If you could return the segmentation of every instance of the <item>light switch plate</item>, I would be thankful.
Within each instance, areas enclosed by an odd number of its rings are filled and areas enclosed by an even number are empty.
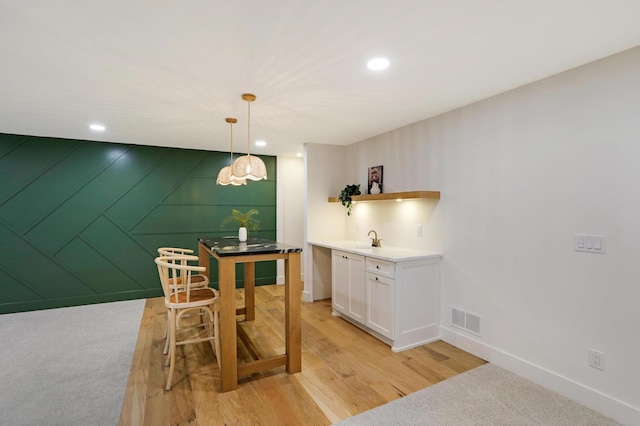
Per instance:
[[[576,234],[574,241],[574,251],[602,254],[606,254],[606,236],[602,235],[592,234]]]

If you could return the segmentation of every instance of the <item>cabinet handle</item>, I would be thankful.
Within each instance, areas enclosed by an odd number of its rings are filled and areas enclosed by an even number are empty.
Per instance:
[[[380,266],[378,265],[375,266],[377,267],[375,268],[380,269]]]
[[[378,281],[379,280],[378,277],[375,277],[375,280]]]

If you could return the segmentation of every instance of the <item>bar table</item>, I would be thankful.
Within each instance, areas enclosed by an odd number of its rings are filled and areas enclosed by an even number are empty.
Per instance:
[[[220,350],[217,356],[220,362],[222,393],[237,389],[239,377],[285,365],[288,373],[293,374],[301,371],[301,305],[300,254],[303,249],[275,241],[257,238],[248,238],[246,242],[239,242],[238,237],[214,237],[210,238],[199,238],[199,264],[206,268],[205,274],[210,278],[210,256],[217,260],[218,266],[220,317]],[[255,286],[255,262],[274,260],[283,259],[285,264],[285,354],[255,360],[239,364],[237,357],[237,344],[238,330],[235,316],[244,314],[247,321],[255,320],[254,290]],[[236,276],[235,267],[236,263],[244,263],[245,307],[236,309],[235,302]],[[244,340],[250,338],[245,334],[240,337]]]

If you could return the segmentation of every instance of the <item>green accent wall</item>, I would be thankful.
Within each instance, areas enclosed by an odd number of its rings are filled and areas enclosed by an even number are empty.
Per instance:
[[[14,312],[162,296],[155,260],[159,246],[183,247],[197,250],[197,237],[235,235],[237,231],[230,223],[223,231],[219,224],[235,208],[244,211],[251,208],[259,209],[260,231],[250,231],[250,236],[276,239],[276,157],[261,156],[267,166],[269,181],[250,182],[242,187],[220,186],[215,183],[218,171],[229,162],[229,153],[4,134],[0,133],[0,301],[0,314]],[[256,263],[256,285],[276,283],[276,261]],[[212,282],[217,287],[217,261],[211,260]],[[238,287],[242,286],[242,267],[238,265]]]

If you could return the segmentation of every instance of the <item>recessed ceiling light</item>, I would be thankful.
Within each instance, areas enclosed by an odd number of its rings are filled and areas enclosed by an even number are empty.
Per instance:
[[[389,65],[389,60],[388,60],[384,58],[376,58],[371,60],[367,63],[367,67],[371,70],[375,70],[375,71],[387,69]]]
[[[106,130],[105,126],[100,124],[94,123],[89,126],[92,131],[99,132],[103,132]]]
[[[266,146],[266,142],[261,140],[259,140],[255,142],[256,147],[257,146],[261,146],[260,147]]]

